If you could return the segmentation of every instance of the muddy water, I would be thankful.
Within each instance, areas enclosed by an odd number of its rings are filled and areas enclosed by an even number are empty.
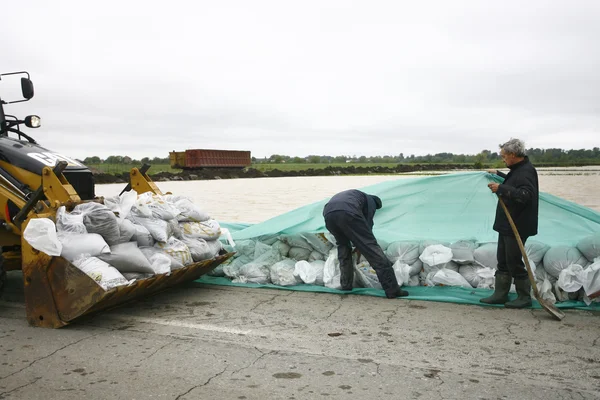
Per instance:
[[[330,196],[342,190],[362,187],[385,181],[400,179],[414,179],[416,175],[395,175],[391,176],[357,176],[268,178],[173,182],[161,182],[157,183],[163,192],[169,192],[190,197],[198,204],[211,213],[214,218],[221,221],[257,223],[302,206]],[[538,169],[541,190],[590,208],[600,212],[600,167],[580,167],[582,168]],[[97,185],[97,194],[103,196],[115,196],[124,188],[123,184]]]

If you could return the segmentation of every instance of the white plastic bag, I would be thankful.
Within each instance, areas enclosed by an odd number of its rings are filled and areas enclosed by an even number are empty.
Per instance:
[[[585,269],[585,277],[583,285],[583,288],[587,296],[600,291],[600,256],[594,260],[594,262]]]
[[[600,231],[581,240],[577,243],[577,249],[585,256],[587,260],[592,261],[599,257],[600,257]]]
[[[184,237],[182,240],[188,247],[192,256],[192,259],[196,262],[214,258],[218,254],[222,247],[221,242],[217,240],[207,241],[203,239],[195,238]]]
[[[452,260],[453,255],[452,250],[448,247],[441,245],[431,245],[426,247],[422,253],[419,258],[422,262],[431,266],[442,264],[444,264]]]
[[[451,244],[450,248],[453,254],[452,261],[453,261],[461,265],[473,264],[474,260],[474,252],[478,246],[476,242],[472,240],[460,240]]]
[[[556,246],[549,249],[544,256],[543,262],[546,272],[555,277],[558,278],[562,270],[573,264],[577,264],[585,267],[590,263],[586,258],[576,247],[568,246]]]
[[[56,218],[56,228],[57,232],[64,232],[82,234],[88,233],[86,228],[83,222],[83,216],[81,215],[67,213],[65,206],[62,206],[57,209]]]
[[[146,192],[139,195],[134,207],[141,211],[147,217],[148,210],[150,210],[152,217],[168,221],[177,218],[180,213],[180,211],[160,196],[150,192]]]
[[[586,279],[587,275],[582,266],[577,264],[570,264],[567,268],[562,270],[559,275],[558,282],[558,286],[566,292],[570,293],[579,291],[582,287]]]
[[[317,260],[312,262],[304,261],[299,261],[295,263],[294,276],[298,278],[306,284],[323,286],[324,271],[325,261]]]
[[[298,234],[296,235],[281,235],[279,239],[285,243],[286,243],[291,247],[299,247],[310,250],[312,252],[313,248],[310,244],[302,235]]]
[[[35,249],[43,252],[51,256],[60,256],[62,251],[62,245],[58,239],[55,224],[49,218],[34,218],[29,221],[23,233],[24,239]]]
[[[309,254],[308,261],[311,262],[317,260],[322,260],[324,261],[326,256],[322,253],[315,250]]]
[[[276,242],[271,245],[272,249],[278,251],[282,257],[287,257],[289,253],[290,248],[291,248],[288,244],[278,240]]]
[[[118,196],[109,197],[104,199],[104,205],[116,214],[117,218],[122,220],[126,218],[129,214],[138,197],[137,192],[133,190],[130,190]]]
[[[337,248],[333,248],[329,253],[327,260],[325,261],[323,277],[324,285],[327,287],[334,289],[341,289],[341,274],[339,262],[337,254]]]
[[[476,264],[484,267],[488,267],[493,269],[497,269],[497,243],[493,242],[484,244],[475,249],[473,253],[473,257]]]
[[[393,264],[393,269],[399,286],[409,286],[411,281],[411,276],[417,275],[419,273],[411,275],[413,271],[411,266],[405,263],[403,263],[400,259]]]

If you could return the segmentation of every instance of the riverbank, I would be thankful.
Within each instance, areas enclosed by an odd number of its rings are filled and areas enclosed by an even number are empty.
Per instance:
[[[415,172],[465,170],[475,170],[472,164],[390,164],[390,166],[359,166],[335,167],[329,166],[322,168],[311,168],[299,170],[281,170],[276,168],[262,171],[254,168],[238,169],[214,168],[189,171],[184,170],[178,173],[168,172],[159,172],[153,175],[151,168],[148,174],[155,181],[178,181],[201,180],[252,178],[283,177],[330,176],[363,175],[373,174],[384,175]],[[112,174],[94,172],[95,182],[100,184],[109,183],[123,183],[128,182],[128,173]]]

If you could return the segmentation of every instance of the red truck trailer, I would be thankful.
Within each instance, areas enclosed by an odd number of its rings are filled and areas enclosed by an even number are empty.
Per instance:
[[[225,150],[203,149],[190,149],[183,152],[177,152],[173,151],[169,153],[170,157],[170,164],[172,168],[190,169],[209,168],[243,168],[251,166],[251,155],[250,151]]]

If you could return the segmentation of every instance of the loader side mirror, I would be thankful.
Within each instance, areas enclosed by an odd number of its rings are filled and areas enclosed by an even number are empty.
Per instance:
[[[22,79],[21,77],[21,82],[22,94],[24,98],[28,100],[34,97],[34,89],[32,81],[30,79],[23,77]]]

